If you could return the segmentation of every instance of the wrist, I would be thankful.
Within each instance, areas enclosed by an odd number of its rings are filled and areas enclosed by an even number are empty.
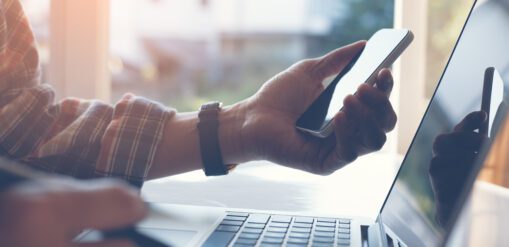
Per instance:
[[[244,134],[244,129],[246,117],[246,107],[242,102],[234,105],[224,107],[219,114],[219,128],[218,132],[221,151],[223,158],[224,164],[238,164],[246,162],[252,159]]]

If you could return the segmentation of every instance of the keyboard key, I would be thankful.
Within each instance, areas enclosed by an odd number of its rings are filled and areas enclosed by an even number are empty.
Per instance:
[[[289,238],[288,241],[288,243],[299,244],[306,244],[310,241],[308,239],[298,238]]]
[[[274,227],[287,228],[289,227],[289,223],[271,223],[270,222],[269,227]]]
[[[227,220],[223,220],[221,223],[221,225],[229,225],[236,226],[240,226],[244,223],[241,221],[237,221]]]
[[[315,227],[315,231],[320,232],[335,232],[335,228],[333,227]]]
[[[266,232],[264,236],[267,237],[282,238],[284,238],[286,234],[285,233],[277,232]]]
[[[307,243],[303,244],[293,243],[288,243],[287,242],[286,247],[307,247]]]
[[[243,233],[250,233],[261,234],[263,230],[264,229],[254,228],[244,228],[242,232]]]
[[[239,231],[240,227],[240,226],[221,225],[219,225],[216,229],[216,231],[234,232],[235,232]]]
[[[323,243],[313,242],[313,245],[311,246],[316,247],[332,247],[334,246],[333,243]]]
[[[262,229],[265,228],[265,224],[259,223],[247,223],[245,227],[248,228]]]
[[[273,238],[267,237],[262,240],[262,243],[275,244],[282,244],[284,240],[284,238]]]
[[[340,233],[342,234],[338,234],[338,238],[343,239],[350,239],[350,234],[344,234]]]
[[[306,239],[310,238],[310,233],[305,233],[293,232],[289,234],[290,238],[306,238]]]
[[[338,231],[338,233],[345,233],[349,234],[350,233],[350,229],[343,228],[339,228]]]
[[[236,243],[232,246],[237,247],[253,247],[256,245],[254,244],[246,244]]]
[[[287,229],[285,228],[273,228],[269,227],[267,231],[270,232],[275,232],[286,233],[287,231]]]
[[[325,227],[335,227],[335,223],[325,222],[318,222],[317,221],[316,226]]]
[[[334,232],[314,232],[314,236],[317,237],[329,237],[334,238],[335,235]]]
[[[222,220],[238,221],[245,221],[246,219],[246,217],[232,216],[227,216]]]
[[[260,238],[260,234],[246,233],[241,233],[239,236],[239,240],[240,238],[245,239],[258,239]]]
[[[265,214],[251,214],[248,218],[247,222],[257,223],[261,223],[266,224],[268,221],[270,216]]]
[[[266,243],[262,243],[258,246],[261,247],[281,247],[281,244],[276,244]]]
[[[311,228],[293,228],[292,227],[291,232],[306,233],[310,233],[311,232]]]
[[[334,242],[334,238],[332,237],[315,237],[313,240],[313,242],[324,243],[332,243]]]
[[[235,216],[244,217],[248,217],[249,215],[248,213],[238,212],[227,212],[227,216]]]
[[[250,239],[244,238],[240,238],[234,243],[237,244],[244,244],[255,245],[257,243],[258,239]]]
[[[311,228],[312,226],[312,224],[306,223],[295,223],[291,226],[301,228]]]
[[[350,240],[348,239],[338,239],[337,244],[341,246],[346,246],[350,245]]]
[[[336,223],[336,220],[331,218],[319,218],[318,217],[317,222],[319,222],[334,223]]]
[[[339,219],[339,223],[346,224],[350,224],[351,221],[348,219]]]
[[[275,215],[276,216],[271,216],[271,221],[273,222],[286,223],[290,223],[292,219],[292,217],[291,216]]]
[[[209,237],[203,245],[205,247],[217,247],[228,246],[230,242],[236,234],[233,232],[228,232],[214,231]]]
[[[340,223],[339,226],[339,228],[344,228],[349,229],[350,228],[350,224],[346,224]]]
[[[312,224],[314,220],[313,218],[309,217],[296,217],[295,220],[296,223],[305,223]]]

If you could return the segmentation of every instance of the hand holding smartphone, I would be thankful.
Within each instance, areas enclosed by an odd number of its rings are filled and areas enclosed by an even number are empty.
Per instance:
[[[378,74],[382,69],[390,67],[394,62],[410,44],[413,40],[413,35],[411,31],[404,29],[382,29],[374,34],[366,44],[365,48],[351,60],[349,64],[343,69],[325,89],[322,93],[311,105],[298,120],[296,126],[299,130],[312,135],[323,138],[327,137],[334,131],[332,121],[337,112],[341,110],[343,106],[343,101],[345,97],[356,92],[358,86],[363,83],[374,84]]]

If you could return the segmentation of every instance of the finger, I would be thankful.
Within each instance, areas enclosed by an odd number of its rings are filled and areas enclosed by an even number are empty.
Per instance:
[[[347,116],[361,120],[365,118],[369,113],[369,108],[365,106],[364,105],[356,96],[352,95],[348,95],[344,100],[343,102],[343,106],[342,111],[346,113]]]
[[[322,80],[330,76],[338,73],[344,69],[346,65],[350,62],[352,58],[356,55],[365,47],[366,41],[359,41],[343,47],[342,47],[331,52],[320,58],[318,58],[318,62],[316,66],[313,74],[317,77],[316,79]]]
[[[360,131],[361,144],[363,148],[362,152],[368,153],[373,151],[380,150],[384,145],[387,139],[385,132],[375,123],[375,119],[367,122],[361,123],[362,127]]]
[[[483,111],[476,111],[467,115],[459,124],[455,126],[454,131],[472,131],[480,128],[482,124],[486,121],[487,117],[487,114]]]
[[[435,155],[444,155],[461,156],[462,154],[478,152],[484,142],[488,139],[478,133],[472,132],[453,132],[447,134],[439,135],[435,140],[433,146],[433,151]]]
[[[388,97],[389,97],[392,91],[394,85],[394,81],[391,73],[389,69],[383,69],[379,72],[375,86],[377,88],[382,92]]]
[[[77,244],[74,246],[79,247],[136,247],[136,245],[130,241],[126,240],[114,239],[116,240],[107,240],[95,243],[83,243]]]
[[[105,180],[98,180],[93,182],[90,189],[84,189],[72,191],[68,193],[56,195],[55,207],[66,222],[70,228],[79,229],[91,228],[101,230],[107,230],[130,226],[142,219],[145,215],[147,210],[143,201],[126,185]]]
[[[378,103],[381,105],[371,107],[362,101],[356,96],[350,95],[345,98],[343,105],[343,111],[350,117],[354,118],[360,123],[372,122],[376,124],[379,128],[385,132],[388,132],[394,129],[397,119],[396,115],[390,103]],[[381,102],[388,101],[387,99]]]
[[[344,112],[339,112],[334,119],[335,131],[336,141],[336,145],[335,154],[338,161],[344,161],[347,163],[353,162],[358,156],[356,149],[355,140],[355,136],[357,132],[357,126],[347,116]],[[341,163],[337,161],[339,170]]]
[[[357,92],[357,96],[359,97],[361,102],[368,106],[375,115],[376,118],[379,122],[381,127],[384,131],[388,132],[393,130],[396,124],[397,120],[397,116],[386,94],[366,84],[360,86]]]
[[[377,150],[381,148],[385,142],[386,138],[384,129],[375,115],[371,109],[362,102],[360,101],[358,97],[350,95],[345,98],[343,111],[344,110],[349,118],[354,119],[356,124],[359,128],[356,138],[359,138],[359,147],[363,149],[364,152],[368,152],[373,150]]]

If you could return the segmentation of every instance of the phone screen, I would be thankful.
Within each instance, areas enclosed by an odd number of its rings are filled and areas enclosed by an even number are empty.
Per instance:
[[[487,74],[485,79],[487,80],[484,85],[483,91],[482,108],[481,110],[485,111],[488,115],[488,120],[485,126],[481,128],[480,132],[491,138],[492,129],[497,118],[497,111],[502,105],[504,101],[504,82],[501,76],[495,68],[488,68],[486,71]]]
[[[327,85],[325,90],[319,97],[306,111],[299,119],[297,123],[297,127],[314,131],[318,131],[327,125],[342,108],[345,97],[355,93],[360,84],[365,83],[373,83],[376,78],[378,72],[382,69],[385,62],[404,40],[410,32],[407,30],[384,29],[374,34],[367,43],[364,49],[358,57],[353,59],[351,63],[331,82]]]

